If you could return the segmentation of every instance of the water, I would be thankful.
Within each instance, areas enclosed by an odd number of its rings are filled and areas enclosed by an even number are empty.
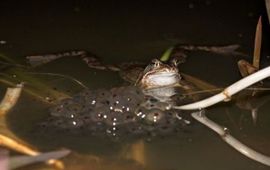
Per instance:
[[[160,55],[166,48],[177,43],[190,44],[203,44],[218,45],[238,43],[242,46],[241,51],[248,54],[252,53],[255,28],[259,14],[264,10],[263,1],[240,1],[194,0],[175,3],[144,2],[118,3],[111,1],[102,2],[72,1],[63,3],[59,2],[34,2],[28,3],[18,2],[14,4],[9,1],[0,2],[0,18],[1,24],[0,39],[8,42],[0,47],[2,53],[24,64],[24,55],[38,54],[77,49],[85,49],[98,55],[106,63],[113,63],[137,60],[147,62],[151,59]],[[24,93],[16,108],[8,115],[8,123],[11,130],[23,139],[43,150],[50,150],[61,147],[71,148],[75,152],[70,156],[64,159],[68,169],[151,169],[165,170],[172,169],[266,169],[270,168],[253,161],[240,154],[230,147],[211,131],[193,120],[191,127],[178,134],[164,137],[157,137],[151,140],[129,139],[123,141],[113,142],[103,139],[93,139],[84,134],[63,134],[55,135],[34,133],[33,128],[35,123],[45,118],[48,114],[48,106],[36,101]],[[236,107],[233,103],[221,104],[211,108],[206,112],[209,117],[220,124],[228,127],[233,135],[248,145],[270,156],[269,143],[270,118],[268,112],[269,108],[267,104],[270,97],[266,96],[257,98],[256,103],[267,102],[260,107],[256,126],[253,125],[250,112]],[[223,56],[199,52],[192,52],[186,63],[180,66],[181,71],[208,81],[219,86],[226,86],[240,78],[236,63],[242,56]],[[123,82],[116,73],[90,69],[78,59],[72,58],[67,58],[37,68],[32,71],[60,73],[75,77],[92,89],[100,87],[108,88],[121,85]],[[64,80],[56,77],[36,76],[39,79],[45,79],[51,86],[68,94],[78,93],[82,88],[68,80]],[[268,38],[264,38],[262,60],[262,66],[269,65]],[[263,18],[264,30],[264,36],[269,37],[269,27],[266,27],[266,18]],[[26,169],[45,169],[43,164],[25,168]],[[247,61],[252,58],[246,56]],[[31,109],[27,106],[31,105]]]

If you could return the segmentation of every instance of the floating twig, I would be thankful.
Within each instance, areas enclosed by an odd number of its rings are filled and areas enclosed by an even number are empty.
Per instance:
[[[20,96],[22,90],[23,84],[23,83],[16,85],[16,87],[12,88],[8,88],[4,97],[0,104],[0,115],[2,116],[6,114],[10,109],[12,109],[17,102],[17,101]],[[5,147],[10,148],[21,153],[22,153],[34,156],[39,154],[41,153],[33,149],[25,144],[23,144],[7,136],[0,134],[0,145]],[[63,169],[64,167],[63,163],[61,161],[55,160],[50,160],[49,159],[48,164],[52,164],[59,168]]]
[[[39,155],[42,154],[34,149],[33,149],[29,146],[27,146],[27,145],[14,140],[15,139],[11,139],[11,138],[0,134],[0,145],[14,150],[21,153],[33,156]],[[47,161],[47,163],[54,166],[59,169],[64,169],[64,164],[60,161],[55,159],[51,159]]]
[[[252,74],[238,81],[226,88],[220,93],[210,97],[197,102],[181,106],[172,106],[173,108],[183,110],[189,110],[200,109],[208,107],[213,105],[222,101],[226,101],[230,100],[231,96],[246,88],[251,85],[256,83],[270,76],[270,66],[267,67]]]
[[[204,115],[203,111],[198,111],[200,112],[195,112],[191,114],[193,118],[211,129],[220,135],[221,138],[227,143],[241,153],[246,156],[265,165],[270,166],[270,157],[256,151],[245,145],[228,133],[228,129],[225,128],[217,124],[209,119]]]

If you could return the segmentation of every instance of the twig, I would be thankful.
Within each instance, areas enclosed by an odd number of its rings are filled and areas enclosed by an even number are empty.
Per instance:
[[[270,166],[270,157],[256,151],[245,145],[235,138],[229,134],[227,129],[223,127],[222,127],[209,119],[201,112],[203,111],[198,111],[200,112],[195,112],[191,114],[193,118],[208,127],[214,131],[219,134],[222,139],[231,146],[244,155],[248,157],[265,165]]]
[[[39,162],[43,162],[48,160],[51,159],[59,159],[70,154],[70,151],[65,149],[66,150],[53,151],[45,153],[42,153],[36,156],[17,156],[11,157],[9,163],[10,161],[9,168],[12,169],[13,169],[27,165]]]
[[[12,139],[6,136],[0,134],[0,145],[5,147],[10,148],[18,152],[33,156],[39,155],[41,153],[37,151],[24,144],[20,143],[19,142]],[[50,160],[46,162],[49,163],[47,164],[53,165],[59,169],[64,169],[64,165],[61,161],[53,159]]]
[[[9,110],[13,108],[13,107],[17,102],[17,101],[20,96],[22,90],[23,84],[21,83],[22,84],[18,84],[16,87],[12,88],[8,88],[6,93],[3,99],[0,104],[0,115],[2,115],[6,114]],[[38,155],[41,153],[31,148],[24,144],[20,143],[9,137],[0,134],[0,145],[6,147],[10,148],[19,152],[30,155]],[[62,162],[57,160],[50,160],[49,159],[48,164],[52,164],[58,168],[63,170],[64,166]]]
[[[269,66],[265,68],[256,72],[256,73],[250,75],[240,80],[226,88],[220,93],[213,96],[197,102],[181,106],[172,106],[173,108],[183,110],[187,110],[200,109],[208,107],[220,102],[223,101],[229,100],[231,96],[246,88],[251,85],[256,83],[270,76],[270,66]]]

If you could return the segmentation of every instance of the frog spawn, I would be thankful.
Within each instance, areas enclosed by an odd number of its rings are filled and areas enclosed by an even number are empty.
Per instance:
[[[139,88],[132,86],[113,88],[110,90],[98,90],[94,91],[90,90],[86,90],[76,95],[72,98],[63,100],[55,107],[50,110],[50,116],[47,121],[41,125],[54,129],[61,129],[79,132],[85,130],[94,135],[101,135],[118,136],[126,134],[132,134],[136,135],[143,134],[162,134],[177,131],[191,122],[181,117],[179,111],[171,110],[166,109],[169,103],[161,102],[150,96],[145,96]]]

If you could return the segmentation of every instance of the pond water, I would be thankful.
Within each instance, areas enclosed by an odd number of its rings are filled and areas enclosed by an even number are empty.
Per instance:
[[[267,23],[263,1],[242,0],[234,1],[200,0],[172,2],[159,2],[153,1],[141,2],[137,1],[131,2],[94,1],[90,2],[81,0],[61,2],[52,1],[42,2],[34,1],[30,3],[1,1],[0,6],[0,19],[1,23],[0,40],[7,42],[0,45],[0,53],[13,59],[19,63],[25,64],[25,55],[44,54],[79,49],[87,50],[97,55],[106,63],[116,63],[128,61],[141,61],[147,63],[153,58],[160,56],[164,50],[175,44],[219,45],[240,44],[242,52],[251,55],[253,50],[254,36],[256,26],[259,15],[263,15],[264,33],[262,57],[262,67],[269,65],[269,27]],[[112,169],[128,169],[171,170],[186,169],[190,170],[201,169],[269,169],[269,168],[245,157],[223,142],[221,138],[209,129],[194,120],[182,131],[173,135],[163,136],[158,136],[151,138],[129,138],[118,141],[112,141],[105,138],[94,138],[86,134],[52,133],[43,133],[35,130],[36,123],[42,121],[49,113],[50,104],[45,104],[24,92],[17,105],[8,116],[8,124],[11,130],[21,138],[40,149],[46,151],[65,147],[73,150],[72,154],[63,159],[68,169],[95,169],[99,170]],[[270,156],[270,133],[269,96],[267,92],[252,101],[252,105],[259,108],[256,126],[253,122],[250,110],[240,108],[235,101],[216,105],[208,109],[206,115],[216,122],[229,128],[232,135],[253,148]],[[242,58],[250,61],[252,57],[234,56],[226,56],[201,52],[190,52],[186,63],[180,65],[180,71],[199,78],[223,88],[241,78],[237,66],[237,61]],[[121,86],[123,81],[116,72],[91,70],[79,58],[65,58],[30,70],[32,72],[44,72],[57,73],[71,76],[79,80],[91,89],[106,88]],[[52,76],[27,74],[26,75],[40,81],[57,91],[70,95],[80,92],[82,88],[70,80]],[[40,164],[21,169],[46,169],[51,168],[43,164]],[[46,96],[48,92],[40,86],[37,91]],[[12,67],[3,71],[13,76]],[[35,87],[30,81],[26,86]],[[20,75],[12,79],[20,81]],[[2,92],[7,86],[1,86]]]

